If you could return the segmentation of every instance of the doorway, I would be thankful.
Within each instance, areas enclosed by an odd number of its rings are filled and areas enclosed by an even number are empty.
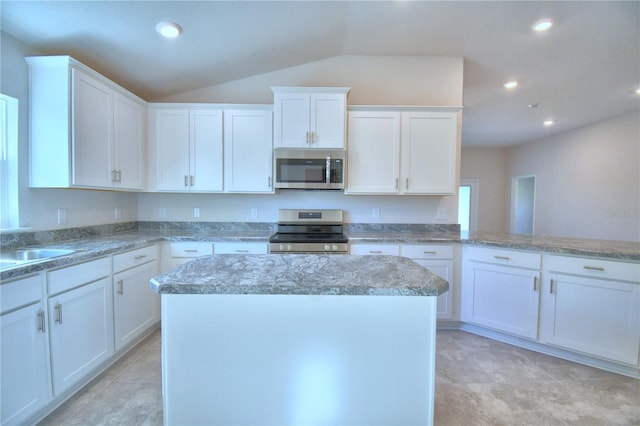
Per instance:
[[[522,176],[514,177],[512,183],[512,199],[511,232],[515,234],[533,235],[534,231],[535,207],[535,175]]]
[[[458,222],[460,225],[461,236],[465,237],[469,236],[469,232],[473,232],[477,230],[478,202],[478,194],[479,180],[475,179],[461,179],[460,182],[458,197]]]

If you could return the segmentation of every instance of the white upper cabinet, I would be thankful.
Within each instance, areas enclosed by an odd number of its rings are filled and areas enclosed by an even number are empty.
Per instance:
[[[144,186],[144,165],[143,158],[145,118],[145,102],[68,56],[26,58],[30,68],[30,174],[32,187],[68,187],[105,189],[142,190]]]
[[[418,110],[369,109],[363,110],[356,109],[349,112],[347,179],[346,194],[455,194],[458,140],[457,111],[435,111],[425,107]]]
[[[223,169],[222,110],[210,108],[191,108],[186,106],[171,108],[159,108],[155,110],[155,142],[154,146],[156,167],[156,190],[161,191],[181,192],[185,191],[220,192],[223,188]]]
[[[272,176],[273,164],[272,155],[273,150],[272,135],[272,110],[240,109],[224,110],[224,192],[274,193]]]
[[[345,148],[346,99],[349,88],[272,87],[274,94],[274,142],[275,148]]]

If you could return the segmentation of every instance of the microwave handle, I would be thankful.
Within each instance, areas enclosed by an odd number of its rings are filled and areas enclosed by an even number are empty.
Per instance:
[[[331,183],[330,179],[331,169],[331,156],[327,156],[326,161],[326,172],[325,181],[328,187]]]

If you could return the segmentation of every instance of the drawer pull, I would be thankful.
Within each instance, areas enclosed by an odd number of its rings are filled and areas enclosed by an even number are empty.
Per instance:
[[[506,256],[496,256],[498,255],[494,256],[495,259],[504,260],[510,260],[510,258]]]
[[[425,251],[422,253],[429,255],[436,255],[437,253],[437,251]]]
[[[250,251],[246,249],[236,249],[235,252],[240,253],[247,253]]]
[[[38,325],[38,331],[42,331],[44,334],[45,330],[45,323],[44,310],[40,310],[37,315],[38,317],[39,324]]]
[[[601,267],[598,267],[586,265],[585,264],[584,269],[588,270],[599,271],[605,271],[605,269]]]
[[[59,303],[58,303],[54,306],[55,316],[55,322],[62,324],[62,305]]]
[[[189,253],[196,253],[199,251],[196,249],[185,249],[184,252]]]
[[[379,250],[370,250],[369,253],[372,254],[380,254],[383,252]]]
[[[148,256],[146,255],[137,255],[139,256],[135,256],[134,259],[135,260],[139,260],[144,258]]]

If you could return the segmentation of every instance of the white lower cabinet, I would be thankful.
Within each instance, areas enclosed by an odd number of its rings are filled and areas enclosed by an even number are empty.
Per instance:
[[[0,299],[2,303],[2,313],[0,317],[0,395],[1,399],[0,410],[0,421],[1,425],[14,424],[22,424],[27,418],[45,405],[51,399],[51,392],[46,315],[46,310],[42,300],[42,276],[38,275],[8,283],[3,283],[0,287]]]
[[[172,242],[170,246],[170,268],[174,268],[179,265],[183,264],[196,258],[201,256],[213,254],[213,243],[209,242]]]
[[[522,337],[538,339],[540,255],[536,253],[527,253],[489,248],[465,247],[464,251],[461,317],[463,321],[487,327]]]
[[[113,314],[110,257],[57,270],[49,273],[49,291],[48,304],[53,387],[54,395],[58,395],[79,381],[105,361],[114,353]],[[60,294],[51,294],[51,289],[64,289]]]
[[[453,271],[454,267],[453,260],[454,257],[453,246],[447,245],[401,245],[401,255],[410,258],[414,261],[445,280],[449,283],[449,290],[438,296],[437,311],[437,319],[442,320],[454,320],[454,315],[453,310],[454,284]]]
[[[544,274],[542,305],[541,338],[543,343],[635,366],[639,365],[640,319],[640,265],[637,264],[549,255],[543,258]]]
[[[114,266],[113,285],[114,320],[115,350],[119,350],[129,343],[133,341],[159,320],[159,296],[150,288],[149,280],[158,273],[158,268],[156,248],[152,246],[120,254],[114,256],[113,261]],[[141,264],[134,266],[136,262],[141,262]],[[130,268],[122,270],[126,265]],[[119,270],[116,265],[121,265]]]

